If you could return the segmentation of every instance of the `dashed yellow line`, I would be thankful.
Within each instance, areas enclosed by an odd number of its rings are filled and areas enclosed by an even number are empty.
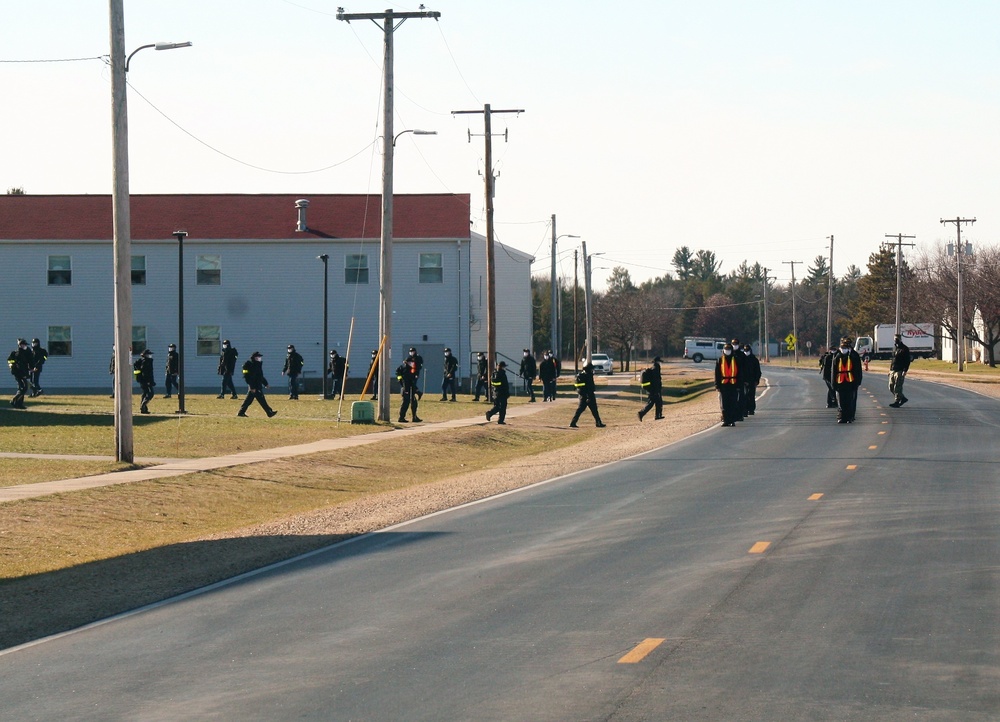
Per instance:
[[[767,550],[770,546],[772,542],[763,541],[759,541],[753,545],[750,549],[748,553],[753,554],[760,554]]]
[[[853,464],[851,465],[849,465],[845,468],[848,470],[855,470],[857,469],[857,465]]]
[[[867,448],[870,450],[874,450],[878,448],[877,445],[871,445]]]
[[[808,497],[808,501],[809,500],[815,501],[821,499],[824,495],[823,493],[815,493]]]
[[[647,638],[640,643],[629,652],[618,660],[618,664],[633,664],[641,661],[661,644],[665,641],[665,638]]]
[[[883,430],[883,431],[876,432],[879,434],[877,435],[882,435],[886,434],[886,431]]]

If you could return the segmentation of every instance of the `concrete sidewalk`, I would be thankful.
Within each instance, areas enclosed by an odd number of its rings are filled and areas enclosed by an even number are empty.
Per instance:
[[[304,444],[252,451],[216,457],[171,460],[147,468],[0,488],[0,503],[120,484],[179,476],[192,473],[355,447],[449,429],[488,424],[482,414],[477,416],[440,422],[424,422],[384,432],[343,438],[322,440]],[[512,406],[508,409],[507,418],[514,419],[536,413],[549,408],[549,404],[540,402],[536,404]],[[43,455],[5,454],[5,456],[18,457],[95,460],[102,458],[76,455]],[[554,402],[560,406],[575,401],[575,397],[566,396]]]

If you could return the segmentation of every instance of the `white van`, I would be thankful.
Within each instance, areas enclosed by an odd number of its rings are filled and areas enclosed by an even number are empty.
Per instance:
[[[690,337],[684,339],[684,351],[683,358],[691,360],[697,364],[704,360],[716,360],[722,356],[723,348],[727,342],[725,339],[715,338]]]

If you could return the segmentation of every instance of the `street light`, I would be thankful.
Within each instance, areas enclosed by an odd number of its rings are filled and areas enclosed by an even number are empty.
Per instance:
[[[329,254],[322,254],[316,257],[322,261],[324,269],[323,298],[323,348],[321,356],[321,364],[323,369],[322,376],[322,400],[328,399],[327,390],[327,363],[326,358],[328,351],[328,267]]]
[[[557,270],[556,266],[557,244],[558,239],[563,237],[579,239],[579,235],[567,234],[555,235],[556,227],[556,217],[554,213],[552,216],[552,226],[553,232],[551,258],[551,305],[550,309],[551,317],[551,327],[550,342],[553,352],[559,357],[561,357],[561,352],[558,334],[559,327],[556,310],[558,301],[557,282]]]
[[[396,142],[401,135],[409,133],[413,133],[415,135],[437,135],[437,131],[432,131],[417,129],[412,129],[410,130],[405,130],[395,135],[392,142],[392,146],[395,148]]]
[[[184,363],[185,356],[184,335],[184,287],[183,240],[188,234],[183,230],[177,230],[172,234],[178,241],[178,371],[178,407],[176,414],[186,414],[184,384],[185,380]]]
[[[157,43],[138,48],[126,58],[124,44],[124,0],[109,0],[110,61],[112,94],[113,198],[113,269],[115,372],[115,394],[114,409],[115,431],[115,456],[117,461],[129,463],[134,462],[132,403],[132,380],[130,372],[131,326],[132,322],[130,210],[129,202],[126,74],[128,69],[128,62],[138,51],[148,47],[167,49],[190,46],[191,42],[179,43]]]

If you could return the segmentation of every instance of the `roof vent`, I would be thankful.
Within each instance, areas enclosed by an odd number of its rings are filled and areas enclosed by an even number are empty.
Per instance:
[[[295,201],[295,206],[297,210],[297,215],[296,232],[304,232],[308,230],[306,219],[306,210],[310,204],[310,201],[306,199],[300,199]]]

